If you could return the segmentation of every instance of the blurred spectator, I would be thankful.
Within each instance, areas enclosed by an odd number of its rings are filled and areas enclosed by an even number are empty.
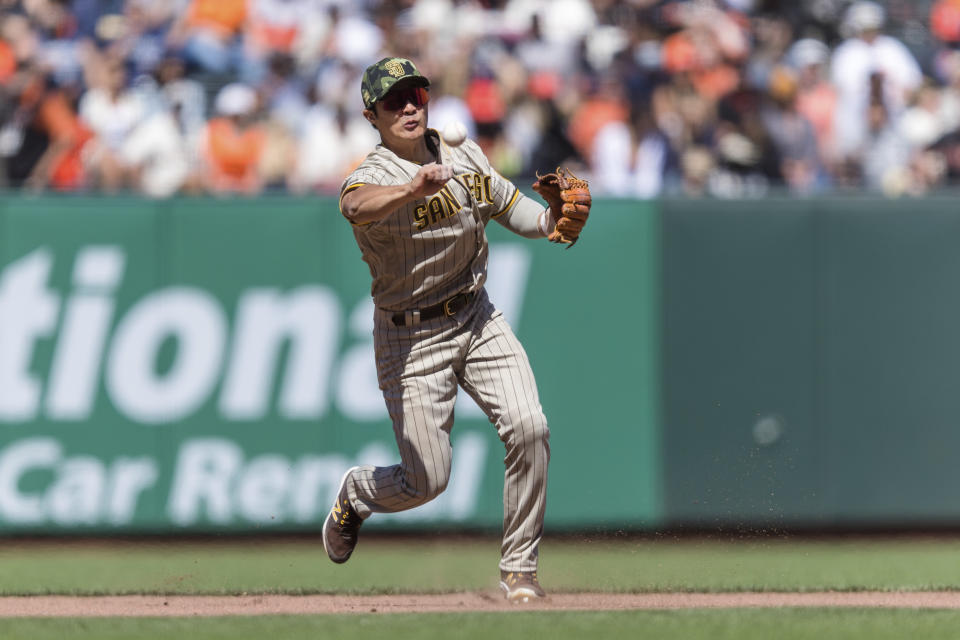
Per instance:
[[[6,84],[13,76],[17,69],[18,63],[13,47],[4,39],[0,39],[0,84]]]
[[[412,56],[431,81],[431,127],[462,120],[502,174],[523,179],[568,163],[593,183],[597,193],[642,198],[675,193],[724,197],[758,196],[780,188],[802,195],[830,189],[874,189],[893,195],[919,193],[960,182],[960,0],[883,1],[843,0],[791,3],[780,0],[405,0],[398,2],[323,0],[0,0],[0,156],[7,185],[43,189],[128,189],[158,197],[185,191],[257,193],[265,189],[331,193],[375,132],[356,118],[360,70],[384,55]]]
[[[811,38],[805,38],[794,43],[786,57],[786,62],[796,72],[797,84],[796,110],[810,122],[814,129],[820,159],[827,168],[832,168],[837,162],[834,131],[837,97],[835,88],[829,83],[827,66],[829,62],[830,52],[826,44],[819,40]]]
[[[712,148],[717,122],[717,105],[695,91],[686,75],[673,76],[670,82],[657,87],[652,93],[651,102],[653,125],[667,140],[672,154],[677,157],[681,173],[681,191],[689,195],[705,193],[710,176],[713,172],[716,164]]]
[[[826,173],[818,149],[814,126],[798,108],[798,94],[799,82],[794,72],[786,67],[779,67],[772,70],[769,79],[768,99],[760,111],[767,131],[776,148],[780,163],[779,172],[787,186],[793,193],[808,194],[823,190],[827,184]]]
[[[528,164],[524,168],[523,173],[528,176],[534,175],[536,171],[542,172],[573,163],[579,163],[580,159],[577,150],[566,134],[566,123],[560,111],[555,102],[547,100],[541,100],[537,105],[539,109],[538,121],[541,127],[541,134],[538,141],[533,147]]]
[[[354,67],[363,69],[376,60],[384,39],[383,32],[368,16],[357,10],[345,11],[340,4],[331,3],[329,10],[330,25],[322,55],[335,57]],[[342,5],[349,6],[349,2]]]
[[[897,125],[900,133],[913,149],[918,150],[926,148],[933,144],[949,131],[948,120],[942,106],[942,93],[936,86],[928,82],[918,89],[912,96],[909,104],[903,113]]]
[[[860,0],[850,6],[844,18],[843,27],[848,36],[834,52],[831,65],[832,81],[838,93],[836,134],[838,151],[842,156],[854,156],[862,158],[867,138],[871,137],[871,146],[880,121],[890,123],[900,116],[909,98],[909,94],[920,86],[923,78],[919,65],[905,45],[898,40],[881,32],[885,19],[885,12],[878,3]]]
[[[710,195],[709,184],[714,173],[716,164],[714,156],[707,148],[700,146],[691,146],[683,150],[680,160],[682,180],[680,194],[695,198]]]
[[[266,145],[266,130],[257,115],[258,103],[256,92],[249,86],[233,82],[222,88],[216,97],[214,105],[217,116],[208,122],[202,143],[202,160],[204,164],[203,184],[208,191],[218,194],[236,193],[250,195],[261,192],[264,186],[264,180],[260,170]]]
[[[166,40],[168,31],[176,16],[180,0],[126,0],[122,14],[106,14],[100,17],[96,24],[96,36],[102,43],[108,43],[112,54],[125,56],[134,75],[149,73],[162,63],[167,53]]]
[[[0,15],[0,39],[2,43],[8,71],[4,84],[11,79],[14,73],[20,66],[35,63],[38,50],[40,43],[37,34],[33,29],[30,22],[24,15],[16,14]]]
[[[753,86],[762,87],[769,85],[771,73],[780,65],[786,55],[793,41],[793,28],[784,15],[764,15],[754,19],[753,30],[755,37],[754,50],[749,57],[745,74],[748,82]]]
[[[590,169],[594,177],[594,184],[600,192],[615,196],[648,199],[661,194],[671,162],[670,146],[665,136],[655,128],[650,112],[638,105],[630,123],[615,120],[604,125],[596,135],[591,156]]]
[[[738,67],[745,59],[749,51],[749,42],[736,16],[722,10],[711,2],[677,2],[667,5],[667,16],[669,21],[679,26],[681,30],[667,37],[663,44],[664,68],[672,73],[687,74],[690,82],[701,95],[713,100],[719,100],[739,85],[740,73]]]
[[[468,138],[473,139],[477,138],[477,128],[470,110],[465,101],[457,95],[440,93],[438,96],[432,89],[430,102],[429,123],[430,127],[440,131],[450,122],[460,122],[465,125]]]
[[[255,61],[247,57],[241,36],[247,20],[247,0],[190,0],[189,5],[169,33],[168,39],[169,45],[180,50],[188,61],[206,72],[223,75],[230,73],[238,74],[245,81],[257,81],[260,72]]]
[[[51,75],[54,81],[61,86],[67,86],[79,82],[83,69],[84,54],[82,50],[86,43],[78,37],[76,18],[71,12],[69,0],[32,0],[23,4],[24,12],[29,19],[37,41],[33,57],[38,64]]]
[[[934,145],[930,149],[931,154],[936,154],[932,157],[939,159],[940,164],[938,168],[941,172],[941,180],[954,184],[960,181],[960,131],[953,131],[945,136]]]
[[[274,53],[291,54],[299,38],[304,18],[309,16],[315,3],[311,0],[249,0],[249,18],[247,30],[248,41],[247,46],[252,55],[264,60]]]
[[[519,62],[530,72],[556,76],[561,75],[574,67],[576,62],[576,51],[570,42],[553,39],[549,40],[545,38],[542,29],[542,22],[539,15],[535,13],[529,17],[529,32],[517,45],[514,52]]]
[[[196,148],[201,133],[206,123],[206,96],[203,86],[198,82],[186,76],[185,62],[179,57],[174,55],[168,55],[157,64],[153,74],[164,107],[171,112],[176,119],[179,130],[191,148]]]
[[[175,116],[167,108],[161,97],[157,96],[143,120],[131,131],[124,141],[121,151],[123,161],[130,168],[132,186],[145,195],[160,198],[170,196],[178,192],[188,184],[191,171],[195,165],[189,151],[187,142]]]
[[[908,169],[910,162],[910,147],[891,117],[890,112],[883,97],[883,78],[878,74],[873,77],[868,110],[867,129],[862,148],[864,184],[868,189],[894,196],[900,195],[909,189]]]
[[[476,134],[482,147],[489,147],[492,141],[500,131],[507,111],[507,106],[500,86],[493,77],[477,77],[467,86],[464,97],[464,103],[476,127]]]
[[[333,20],[328,3],[317,0],[307,2],[305,8],[301,6],[298,10],[298,21],[297,34],[292,44],[289,52],[297,61],[298,67],[311,74],[324,59],[333,60],[325,51],[332,32]]]
[[[571,115],[568,130],[571,141],[582,157],[589,157],[593,151],[595,139],[599,131],[606,125],[614,122],[625,123],[629,115],[628,106],[623,85],[614,77],[608,75],[600,79],[596,90],[591,92],[577,107]]]
[[[350,173],[373,147],[379,144],[379,136],[366,120],[357,116],[357,110],[348,110],[342,106],[331,108],[319,100],[310,109],[304,119],[299,138],[301,142],[292,186],[297,192],[314,191],[337,194],[344,176]]]
[[[769,104],[769,98],[766,91],[750,86],[744,86],[724,98],[717,104],[717,122],[713,137],[716,153],[716,168],[711,184],[711,194],[723,197],[759,197],[764,195],[774,186],[784,183],[781,160],[778,148],[763,121],[764,106]]]
[[[275,119],[267,119],[263,124],[263,146],[256,169],[262,182],[263,188],[274,190],[284,190],[292,188],[292,180],[298,158],[298,141],[293,132],[282,123]]]
[[[270,56],[268,73],[260,85],[259,90],[270,120],[275,121],[292,133],[298,128],[309,106],[307,99],[305,83],[295,72],[295,61],[289,54],[274,53]]]
[[[540,35],[562,45],[573,46],[589,33],[596,24],[596,14],[592,4],[584,0],[507,0],[503,5],[501,28],[508,34],[517,34],[526,33],[536,20],[541,30]]]
[[[127,87],[127,74],[123,60],[113,57],[94,56],[90,61],[87,72],[89,89],[80,100],[79,113],[83,123],[93,131],[95,137],[87,156],[90,178],[94,186],[109,192],[134,186],[133,164],[123,155],[123,147],[131,133],[147,116],[147,105],[142,95]]]
[[[931,32],[943,42],[954,43],[960,43],[960,0],[938,0],[931,6],[930,17]]]
[[[47,188],[63,191],[76,190],[85,186],[86,174],[82,158],[84,149],[93,137],[92,133],[78,118],[70,94],[64,89],[55,85],[48,75],[34,67],[23,71],[20,79],[23,84],[18,103],[0,134],[0,147],[6,159],[6,177],[13,186],[24,186],[36,190]]]

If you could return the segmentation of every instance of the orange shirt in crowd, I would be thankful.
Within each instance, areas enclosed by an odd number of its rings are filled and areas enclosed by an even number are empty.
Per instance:
[[[73,190],[83,186],[85,178],[82,154],[84,146],[94,137],[92,131],[85,126],[75,112],[66,96],[60,90],[44,96],[37,113],[37,122],[49,135],[51,145],[58,145],[61,149],[55,158],[51,159],[49,185],[58,190]]]
[[[219,191],[249,191],[255,188],[259,183],[258,168],[265,148],[266,134],[262,127],[257,126],[241,129],[229,118],[215,118],[208,122],[205,153],[209,172],[210,187]]]
[[[930,28],[934,35],[940,39],[947,42],[960,42],[960,0],[939,0],[931,6],[930,17]]]
[[[211,30],[226,39],[235,35],[243,28],[247,15],[246,0],[193,0],[188,10],[187,22],[191,27]]]
[[[662,46],[663,66],[670,74],[689,73],[692,84],[699,94],[714,101],[719,100],[737,88],[740,83],[740,74],[735,68],[716,59],[706,59],[689,31],[680,31],[666,38]]]
[[[299,35],[299,25],[275,25],[254,15],[249,26],[247,35],[252,41],[256,49],[262,51],[271,51],[287,53],[291,51],[296,40]]]
[[[7,42],[0,40],[0,84],[6,83],[15,73],[17,66],[17,61],[13,49]]]
[[[695,44],[687,32],[680,31],[665,38],[661,46],[661,52],[663,68],[668,72],[674,74],[702,69],[701,55]]]
[[[797,111],[809,120],[813,126],[818,143],[819,148],[824,159],[829,160],[834,156],[832,146],[835,115],[837,108],[837,96],[835,88],[824,81],[812,88],[800,92],[797,98]]]
[[[737,89],[740,84],[740,75],[736,68],[726,64],[719,64],[708,69],[691,73],[691,81],[696,91],[701,95],[713,101],[717,101]]]
[[[590,157],[595,137],[604,126],[612,122],[626,122],[629,117],[628,106],[621,101],[602,97],[595,97],[588,100],[579,107],[572,116],[569,123],[568,134],[571,141],[584,157]]]

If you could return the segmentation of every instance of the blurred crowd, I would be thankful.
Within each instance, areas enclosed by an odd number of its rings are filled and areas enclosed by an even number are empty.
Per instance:
[[[342,180],[379,141],[375,130],[362,118],[359,85],[363,68],[387,54],[412,58],[431,81],[430,125],[438,129],[451,120],[462,120],[502,174],[519,181],[564,164],[587,177],[597,194],[645,198],[666,195],[753,197],[782,191],[802,195],[857,189],[893,195],[925,193],[960,182],[960,0],[592,0],[0,0],[0,186],[33,190],[132,192],[163,198],[177,193],[254,194],[267,190],[334,194]]]

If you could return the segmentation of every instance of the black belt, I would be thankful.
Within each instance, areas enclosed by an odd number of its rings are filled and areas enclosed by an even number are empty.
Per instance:
[[[475,292],[471,291],[469,292],[461,292],[443,301],[419,310],[419,321],[425,321],[444,316],[449,317],[454,315],[466,307],[473,301],[476,296]],[[392,322],[397,326],[405,326],[406,322],[406,314],[401,311],[392,315]]]

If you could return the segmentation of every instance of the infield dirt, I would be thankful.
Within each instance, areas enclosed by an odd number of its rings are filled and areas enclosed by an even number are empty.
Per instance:
[[[372,595],[367,596],[327,595],[147,596],[40,596],[0,597],[0,618],[25,617],[147,617],[168,616],[181,617],[206,616],[399,613],[461,612],[468,611],[581,610],[655,610],[739,608],[828,607],[939,609],[960,609],[960,592],[887,592],[721,593],[659,593],[637,594],[583,593],[554,594],[542,600],[520,605],[506,603],[498,592],[475,591],[449,594]]]

